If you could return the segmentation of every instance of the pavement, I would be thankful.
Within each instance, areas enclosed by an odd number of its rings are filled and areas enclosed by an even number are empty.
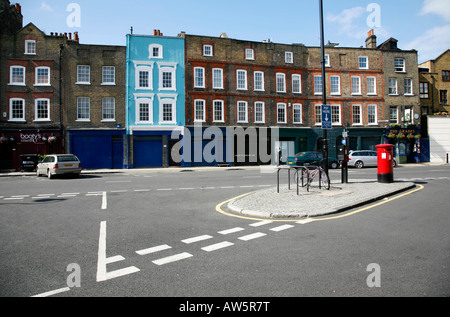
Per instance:
[[[295,181],[289,190],[287,185],[280,185],[279,193],[276,187],[260,190],[237,198],[227,203],[227,208],[235,213],[246,216],[275,219],[286,218],[308,218],[328,215],[346,211],[399,193],[415,187],[414,182],[406,182],[398,181],[388,184],[383,184],[373,180],[359,180],[344,184],[340,183],[332,183],[330,190],[320,189],[318,182],[312,184],[308,193],[305,187],[300,187],[298,196]]]

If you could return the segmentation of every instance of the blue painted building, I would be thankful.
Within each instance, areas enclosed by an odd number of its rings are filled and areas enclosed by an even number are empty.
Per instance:
[[[179,142],[178,138],[183,132],[185,124],[185,53],[184,38],[161,36],[159,31],[155,31],[153,36],[145,35],[127,35],[126,62],[126,128],[128,141],[127,146],[127,168],[170,167],[182,164],[178,160],[174,160],[171,155],[172,148]]]

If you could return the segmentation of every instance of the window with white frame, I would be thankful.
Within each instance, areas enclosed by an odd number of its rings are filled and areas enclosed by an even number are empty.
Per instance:
[[[333,95],[340,95],[340,76],[339,76],[334,75],[330,76],[330,94]]]
[[[102,121],[105,122],[111,121],[115,121],[115,98],[112,97],[102,98]]]
[[[237,90],[247,90],[247,71],[245,70],[238,70],[236,71],[237,81]]]
[[[200,100],[200,99],[194,101],[194,122],[205,122],[206,120],[206,111],[205,106],[206,108],[205,100]]]
[[[352,76],[351,79],[351,94],[354,95],[361,95],[361,78],[358,76]]]
[[[115,85],[115,67],[113,66],[103,66],[102,69],[102,84],[105,85]]]
[[[176,100],[174,99],[170,99],[162,98],[164,99],[160,99],[159,104],[160,102],[159,116],[160,124],[176,124]]]
[[[371,125],[376,125],[378,124],[377,119],[377,105],[375,104],[369,104],[368,107],[368,124]]]
[[[302,104],[293,104],[293,123],[296,124],[302,124]]]
[[[20,121],[24,122],[25,120],[25,100],[20,98],[11,98],[10,100],[10,104],[9,121]]]
[[[213,56],[213,46],[211,45],[203,45],[203,56],[211,56],[209,57]]]
[[[390,106],[389,119],[390,123],[398,123],[398,107],[396,106]]]
[[[367,69],[369,68],[368,61],[368,57],[366,56],[360,56],[358,59],[359,70],[360,69]]]
[[[412,79],[410,78],[405,78],[404,81],[404,94],[407,95],[413,95],[412,83]]]
[[[252,49],[246,49],[245,52],[245,56],[246,60],[253,60],[255,59],[254,50]]]
[[[331,107],[331,120],[333,125],[341,125],[341,105],[339,104],[332,104]]]
[[[318,75],[317,75],[315,76],[314,77],[314,94],[317,95],[321,95],[323,92],[323,87],[322,76]]]
[[[389,78],[388,85],[388,89],[389,95],[396,95],[398,94],[397,89],[397,78]]]
[[[86,97],[78,97],[77,100],[77,121],[90,121],[90,98]]]
[[[353,105],[352,106],[352,124],[355,125],[362,125],[362,112],[361,110],[362,108],[360,104],[355,104]]]
[[[34,40],[25,40],[25,54],[28,55],[36,55],[36,41]]]
[[[153,67],[150,65],[141,65],[135,67],[135,83],[136,87],[134,87],[138,90],[153,90]]]
[[[135,102],[136,108],[136,123],[153,124],[153,98],[137,98]]]
[[[45,98],[35,99],[35,121],[50,121],[50,99]]]
[[[278,103],[277,106],[277,123],[287,123],[286,103]]]
[[[90,66],[88,65],[78,65],[77,68],[77,80],[76,84],[90,84]]]
[[[244,101],[238,101],[237,104],[237,122],[240,123],[248,123],[248,103]]]
[[[254,107],[255,105],[255,123],[265,123],[265,103],[263,102],[255,102]]]
[[[325,57],[325,67],[331,67],[330,64],[330,58],[329,54],[326,54]]]
[[[25,84],[25,72],[26,68],[22,66],[11,66],[10,69],[10,85],[19,85],[24,86]]]
[[[48,67],[36,67],[35,72],[35,86],[49,86],[50,84],[50,68]]]
[[[194,67],[194,88],[205,88],[205,69],[202,67]]]
[[[405,62],[404,58],[395,58],[394,61],[394,71],[397,72],[405,72]]]
[[[264,72],[260,71],[255,71],[254,74],[254,90],[257,91],[263,91],[265,90],[264,85]]]
[[[283,73],[277,73],[276,76],[276,91],[280,93],[285,93],[286,91],[286,75]]]
[[[377,94],[377,90],[376,77],[369,76],[368,78],[367,76],[367,95],[375,95]]]
[[[224,101],[222,100],[214,100],[213,103],[213,122],[224,122]]]
[[[314,115],[315,121],[315,125],[320,125],[322,122],[322,105],[320,104],[315,104],[315,111]]]
[[[285,63],[287,63],[292,64],[293,62],[293,52],[285,52]]]
[[[163,46],[159,44],[153,44],[149,45],[149,58],[155,58],[162,59],[163,57]]]
[[[161,67],[159,70],[159,90],[176,90],[176,69],[173,67]]]
[[[212,73],[212,81],[213,89],[224,89],[223,80],[223,69],[221,68],[213,68]]]
[[[301,79],[301,75],[297,74],[293,74],[292,77],[292,92],[294,93],[301,94],[302,92],[302,86]]]

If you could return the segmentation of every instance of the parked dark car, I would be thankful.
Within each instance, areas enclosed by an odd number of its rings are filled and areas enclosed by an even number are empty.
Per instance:
[[[295,156],[288,157],[286,163],[289,166],[301,166],[305,164],[306,163],[313,165],[317,165],[321,162],[320,161],[324,159],[323,154],[322,152],[315,152],[312,151],[308,152],[302,152],[295,154]],[[339,163],[337,159],[329,157],[328,162],[329,160],[329,167],[335,169],[339,167]]]

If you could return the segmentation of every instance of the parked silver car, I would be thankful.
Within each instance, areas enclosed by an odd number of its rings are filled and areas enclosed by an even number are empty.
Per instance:
[[[361,150],[359,151],[350,151],[349,155],[349,159],[348,166],[351,167],[361,168],[366,167],[373,166],[377,166],[378,161],[377,160],[377,152],[375,151],[365,150]],[[394,156],[393,162],[393,166],[396,167],[397,165],[397,161]]]
[[[44,161],[39,162],[36,169],[36,173],[38,177],[43,174],[51,179],[54,175],[71,174],[75,176],[79,176],[81,172],[81,163],[78,158],[74,155],[70,154],[56,154],[54,155],[48,155],[42,160]]]

